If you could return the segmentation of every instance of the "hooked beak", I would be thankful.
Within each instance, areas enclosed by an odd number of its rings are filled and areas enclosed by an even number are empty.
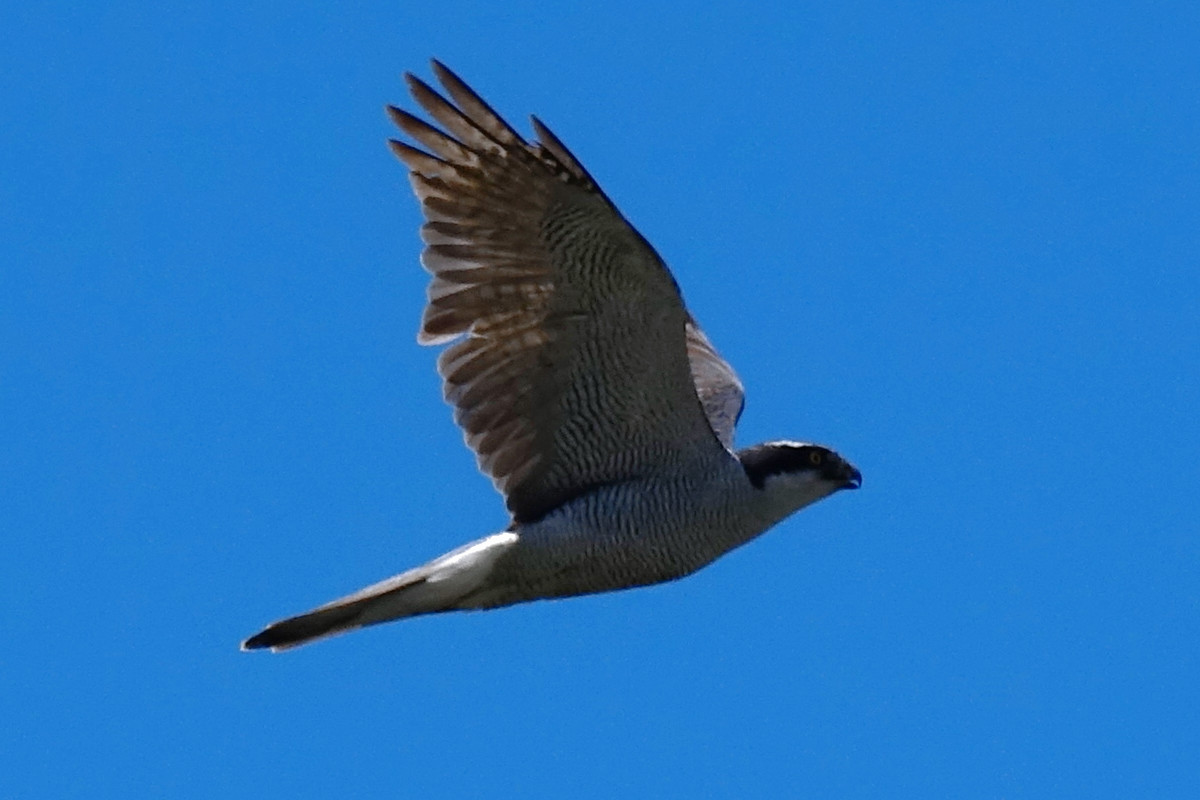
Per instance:
[[[857,489],[861,487],[862,483],[862,476],[859,470],[849,463],[844,461],[842,467],[842,475],[843,485],[839,488],[848,489]]]

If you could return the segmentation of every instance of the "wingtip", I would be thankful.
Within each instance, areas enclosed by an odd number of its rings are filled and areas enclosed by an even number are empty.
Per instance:
[[[548,132],[549,130],[536,114],[529,114],[529,120],[536,137],[540,140],[545,140],[544,132]]]
[[[423,80],[411,72],[406,71],[403,75],[404,80],[409,88],[410,93],[415,94],[423,90],[427,91],[431,91],[431,87]]]
[[[461,80],[456,74],[437,58],[431,58],[431,67],[433,72],[439,81],[445,86],[448,81],[453,82],[457,81],[461,83]]]

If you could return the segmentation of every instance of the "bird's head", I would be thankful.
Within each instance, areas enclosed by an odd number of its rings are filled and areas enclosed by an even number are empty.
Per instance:
[[[790,513],[841,489],[858,489],[863,480],[860,471],[833,450],[817,444],[788,441],[777,441],[760,444],[740,451],[738,455],[750,484],[773,499],[771,504],[786,507],[785,513]]]

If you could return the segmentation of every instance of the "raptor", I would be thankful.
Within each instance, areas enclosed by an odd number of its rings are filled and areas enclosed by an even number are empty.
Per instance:
[[[512,519],[507,529],[473,541],[424,564],[301,615],[276,622],[243,642],[243,648],[281,650],[365,626],[422,614],[498,607],[539,599],[596,593],[667,581],[691,574],[797,511],[842,489],[860,487],[860,471],[827,446],[779,440],[736,451],[733,432],[743,406],[743,385],[688,312],[671,272],[649,243],[629,224],[579,161],[543,123],[532,117],[535,141],[527,141],[448,68],[435,61],[432,68],[444,94],[408,73],[411,93],[433,124],[393,106],[387,112],[412,143],[392,140],[389,146],[406,167],[424,215],[422,264],[432,277],[417,341],[429,345],[449,345],[437,360],[445,395],[481,468],[504,497]]]

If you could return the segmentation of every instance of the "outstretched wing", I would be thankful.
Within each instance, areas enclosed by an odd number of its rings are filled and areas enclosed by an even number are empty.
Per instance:
[[[433,275],[418,340],[426,344],[453,343],[438,358],[446,396],[482,470],[495,481],[516,521],[530,521],[591,488],[638,478],[679,461],[723,452],[722,443],[731,438],[729,379],[740,397],[737,379],[691,322],[671,274],[646,240],[629,225],[578,161],[538,119],[532,121],[539,141],[528,143],[455,75],[435,60],[433,69],[449,100],[412,75],[405,75],[413,96],[440,129],[398,108],[388,108],[393,121],[424,150],[393,140],[391,149],[411,169],[411,182],[425,215],[423,265]],[[709,426],[715,408],[721,421]]]

